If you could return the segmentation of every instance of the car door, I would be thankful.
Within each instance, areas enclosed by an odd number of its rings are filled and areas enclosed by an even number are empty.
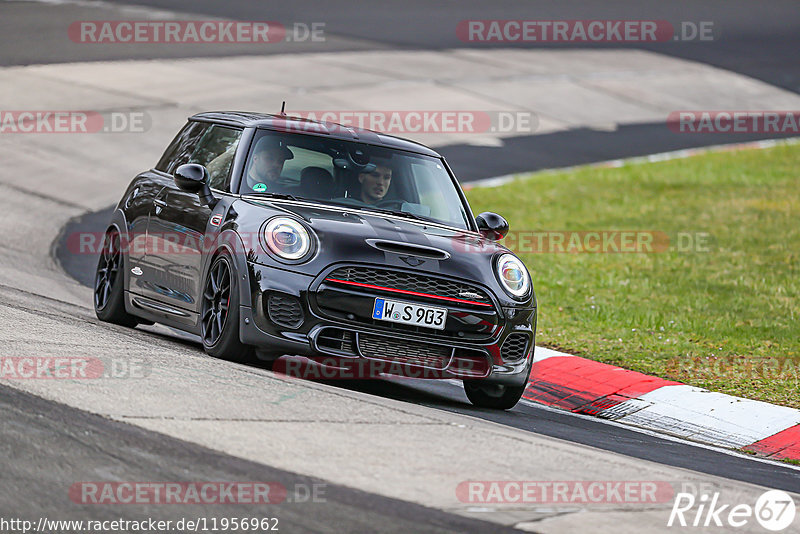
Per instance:
[[[212,210],[201,202],[197,194],[182,191],[172,181],[155,196],[148,228],[148,236],[153,255],[150,259],[149,297],[160,301],[167,305],[188,311],[187,322],[193,322],[199,309],[202,286],[203,251],[206,245],[206,235]],[[215,124],[209,126],[199,139],[186,163],[195,163],[205,166],[209,171],[209,185],[218,197],[229,190],[230,170],[242,133],[241,129]]]
[[[132,257],[131,268],[131,277],[129,287],[131,293],[150,298],[158,297],[163,290],[158,284],[160,277],[157,272],[162,266],[158,251],[164,247],[160,240],[153,241],[148,233],[150,229],[150,222],[155,210],[154,200],[169,186],[175,182],[172,174],[177,167],[188,161],[194,151],[197,144],[210,125],[203,122],[190,121],[181,130],[172,141],[151,173],[153,189],[146,198],[147,206],[139,206],[140,213],[146,209],[145,217],[138,224],[138,236],[144,235],[144,246],[138,246],[135,250],[136,258]]]

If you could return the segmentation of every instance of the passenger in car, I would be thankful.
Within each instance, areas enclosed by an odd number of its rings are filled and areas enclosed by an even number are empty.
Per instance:
[[[377,164],[375,170],[359,174],[358,179],[361,186],[361,192],[360,199],[367,204],[376,204],[385,198],[390,186],[392,177],[392,171],[391,167],[381,164]]]

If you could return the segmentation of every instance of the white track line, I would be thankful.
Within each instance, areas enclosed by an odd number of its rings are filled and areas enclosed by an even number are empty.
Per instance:
[[[786,145],[794,145],[800,143],[800,137],[794,137],[783,139],[771,139],[741,143],[723,144],[699,148],[684,149],[624,159],[616,159],[582,165],[537,170],[531,173],[520,173],[504,175],[468,182],[461,185],[467,190],[478,187],[489,188],[501,186],[515,181],[532,179],[539,175],[560,172],[569,172],[584,168],[617,168],[632,165],[682,159],[702,154],[741,150],[753,150],[764,149]]]

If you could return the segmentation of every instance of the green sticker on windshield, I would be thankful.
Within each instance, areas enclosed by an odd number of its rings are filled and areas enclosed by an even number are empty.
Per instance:
[[[262,183],[258,183],[253,186],[253,191],[258,192],[264,192],[268,189],[267,188],[266,184]]]

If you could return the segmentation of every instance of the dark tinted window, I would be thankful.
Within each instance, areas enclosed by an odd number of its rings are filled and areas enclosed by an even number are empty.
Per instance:
[[[466,209],[456,184],[440,159],[428,156],[385,147],[319,136],[261,130],[256,135],[245,166],[239,193],[246,195],[289,194],[297,198],[356,209],[387,211],[442,223],[461,228],[470,228]]]
[[[193,152],[196,144],[208,127],[208,123],[193,122],[189,122],[178,134],[169,146],[156,166],[156,170],[172,174],[177,167],[182,164],[188,162],[189,158]]]
[[[195,163],[205,166],[209,172],[210,180],[209,185],[213,188],[220,190],[226,190],[231,167],[238,144],[242,134],[241,130],[218,125],[214,125],[207,129],[198,143],[188,162]]]

